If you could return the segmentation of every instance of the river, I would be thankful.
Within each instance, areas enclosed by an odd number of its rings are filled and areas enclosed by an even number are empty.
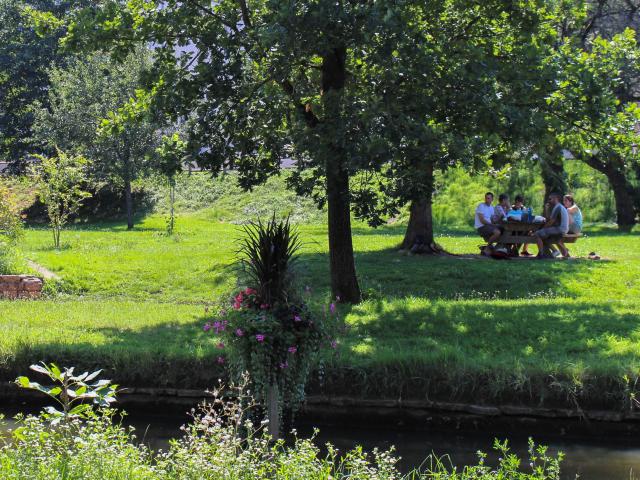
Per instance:
[[[387,449],[394,445],[397,455],[402,458],[399,465],[402,472],[420,466],[430,454],[443,458],[445,463],[460,467],[477,463],[478,450],[489,453],[487,464],[495,465],[498,455],[491,452],[496,434],[482,431],[466,432],[453,429],[438,429],[418,431],[409,431],[400,429],[365,427],[343,427],[335,425],[319,425],[318,445],[330,442],[342,451],[360,445],[370,452],[373,448]],[[538,431],[534,438],[536,443],[548,446],[551,456],[560,451],[566,455],[561,465],[562,479],[575,479],[577,474],[581,480],[621,480],[640,479],[640,437],[616,434],[570,437],[554,433],[546,435]],[[153,448],[166,449],[169,440],[180,434],[179,427],[190,420],[188,416],[172,413],[165,415],[151,415],[135,412],[125,417],[125,423],[135,426],[138,438]],[[512,450],[527,464],[528,436],[520,427],[518,431],[498,434],[499,439],[508,438]],[[299,436],[310,436],[314,427],[309,423],[302,421],[295,426]],[[5,418],[10,418],[14,412],[5,408]]]

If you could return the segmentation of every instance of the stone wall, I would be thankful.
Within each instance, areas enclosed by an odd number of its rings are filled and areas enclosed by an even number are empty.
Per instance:
[[[41,296],[43,285],[43,281],[38,277],[27,275],[0,275],[0,298],[18,299],[31,298],[38,298]]]

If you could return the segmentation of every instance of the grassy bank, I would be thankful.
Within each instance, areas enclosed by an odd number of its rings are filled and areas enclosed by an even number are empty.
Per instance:
[[[597,251],[606,260],[532,261],[499,261],[454,257],[413,257],[400,255],[395,248],[402,238],[403,226],[390,226],[375,230],[359,224],[353,228],[357,267],[367,299],[361,305],[343,308],[340,313],[349,328],[340,338],[337,353],[326,356],[322,380],[314,375],[311,391],[372,397],[445,399],[481,402],[512,401],[538,405],[564,404],[616,408],[629,407],[640,371],[640,281],[639,232],[624,236],[609,228],[594,228],[572,248],[575,256]],[[211,220],[211,210],[181,215],[179,236],[166,237],[162,216],[147,217],[130,233],[118,224],[102,223],[76,227],[64,234],[62,251],[51,249],[48,230],[28,229],[22,248],[27,256],[62,276],[60,293],[38,302],[0,302],[0,375],[9,380],[37,360],[53,360],[66,365],[105,367],[120,384],[193,388],[208,387],[222,372],[214,363],[219,354],[214,337],[202,331],[206,305],[215,303],[237,285],[237,272],[233,265],[238,226]],[[301,284],[312,286],[312,302],[320,309],[329,302],[326,227],[320,223],[300,226],[304,246],[300,266]],[[475,253],[479,240],[466,229],[441,232],[438,241],[453,253]]]

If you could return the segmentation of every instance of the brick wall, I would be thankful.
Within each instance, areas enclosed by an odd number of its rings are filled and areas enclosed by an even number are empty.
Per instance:
[[[0,298],[7,298],[11,299],[24,298],[37,298],[41,296],[43,281],[38,277],[27,275],[0,275]]]

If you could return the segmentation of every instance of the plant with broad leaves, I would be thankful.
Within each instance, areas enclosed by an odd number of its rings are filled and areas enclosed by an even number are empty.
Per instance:
[[[27,376],[21,376],[16,379],[15,383],[22,388],[37,390],[45,394],[57,402],[62,410],[50,405],[44,409],[54,425],[63,420],[81,418],[87,415],[91,410],[90,402],[100,407],[107,407],[116,400],[117,385],[112,384],[110,379],[95,380],[103,370],[98,370],[91,373],[85,372],[79,375],[74,375],[74,367],[61,369],[53,363],[48,365],[43,362],[37,365],[31,365],[29,369],[47,376],[56,384],[49,387],[31,381]]]

